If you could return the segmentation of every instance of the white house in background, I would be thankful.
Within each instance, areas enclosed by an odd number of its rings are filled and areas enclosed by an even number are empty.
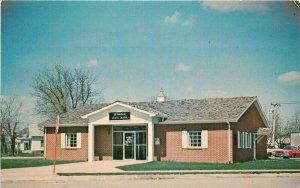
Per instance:
[[[17,148],[23,153],[44,153],[44,137],[43,130],[39,128],[40,127],[36,124],[29,124],[28,127],[28,134],[23,136],[19,138],[17,138],[17,144],[18,144]]]

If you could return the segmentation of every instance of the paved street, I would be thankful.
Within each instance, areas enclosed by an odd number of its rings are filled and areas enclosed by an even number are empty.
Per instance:
[[[52,170],[52,166],[45,166],[41,167],[20,168],[10,169],[1,169],[1,187],[6,188],[24,188],[28,187],[33,188],[54,188],[63,187],[67,188],[86,187],[96,188],[103,187],[117,188],[118,187],[158,188],[175,187],[202,187],[213,188],[219,186],[223,188],[238,188],[242,187],[249,188],[261,188],[265,187],[280,188],[300,188],[300,173],[263,174],[209,174],[187,175],[130,175],[108,176],[72,176],[68,177],[64,176],[53,175]],[[121,170],[115,167],[118,166],[138,163],[135,161],[96,161],[92,163],[85,162],[57,165],[56,172],[63,172],[70,173],[75,172],[108,173],[121,172]]]
[[[87,187],[96,188],[102,187],[117,188],[121,187],[142,188],[156,188],[179,187],[204,187],[241,188],[262,188],[266,187],[279,188],[300,188],[300,174],[270,174],[248,175],[236,175],[238,174],[228,175],[219,174],[217,175],[160,175],[144,176],[140,175],[138,176],[134,175],[130,176],[129,175],[123,176],[95,176],[63,177],[54,176],[46,180],[30,180],[26,181],[22,180],[14,181],[6,181],[2,182],[2,188],[24,188],[28,187],[33,188],[55,188],[61,187],[68,188]]]

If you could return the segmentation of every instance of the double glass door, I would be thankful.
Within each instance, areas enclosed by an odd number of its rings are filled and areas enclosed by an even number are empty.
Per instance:
[[[146,160],[147,152],[147,141],[146,130],[136,130],[138,131],[130,130],[117,130],[118,126],[115,131],[114,129],[113,136],[113,159],[116,160]],[[122,129],[124,129],[123,126]]]

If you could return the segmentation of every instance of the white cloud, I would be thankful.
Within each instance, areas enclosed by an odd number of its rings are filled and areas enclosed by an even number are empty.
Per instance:
[[[168,24],[172,24],[176,23],[180,20],[181,14],[180,12],[176,11],[172,14],[173,15],[167,16],[165,17],[164,22]]]
[[[255,1],[254,2],[248,1],[202,1],[201,4],[205,7],[210,9],[219,11],[223,12],[242,11],[266,11],[268,10],[268,6],[267,2],[263,2]]]
[[[97,66],[99,63],[100,62],[96,59],[91,59],[91,60],[87,62],[86,67],[91,68]]]
[[[291,71],[280,75],[278,78],[279,81],[290,83],[300,83],[300,71]]]
[[[187,72],[191,70],[191,67],[185,64],[179,63],[181,64],[177,64],[176,66],[176,70],[180,72]]]
[[[205,98],[217,98],[224,97],[228,97],[231,96],[227,93],[229,92],[218,90],[207,90],[202,92],[201,91],[201,96]]]
[[[184,25],[188,26],[192,26],[194,22],[194,17],[191,16],[185,20],[183,24]]]

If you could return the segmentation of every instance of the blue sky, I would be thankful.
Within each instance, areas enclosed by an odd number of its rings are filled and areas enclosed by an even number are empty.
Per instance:
[[[173,99],[217,97],[250,96],[257,96],[264,107],[268,107],[271,102],[279,102],[300,101],[300,22],[299,9],[291,2],[173,2],[65,2],[1,2],[1,33],[2,37],[1,72],[1,94],[10,96],[17,95],[24,104],[24,112],[29,115],[25,121],[35,122],[39,120],[33,113],[34,100],[30,94],[31,90],[30,83],[34,74],[60,63],[67,67],[78,67],[93,71],[97,78],[96,88],[104,88],[103,98],[109,103],[116,100],[131,101],[148,101],[159,93],[160,88],[164,89],[167,96]],[[300,106],[299,105],[281,105],[281,116],[288,118]]]

